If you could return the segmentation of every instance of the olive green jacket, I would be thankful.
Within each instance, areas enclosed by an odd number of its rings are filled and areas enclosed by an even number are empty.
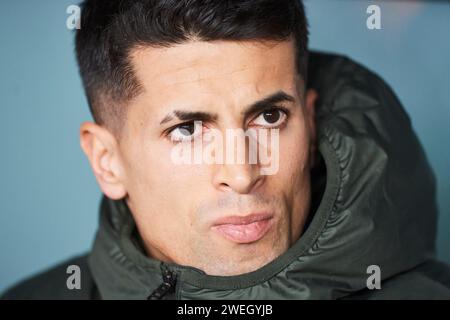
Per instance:
[[[129,210],[123,201],[114,201],[104,198],[101,206],[100,225],[91,253],[66,262],[11,289],[3,297],[9,299],[281,299],[450,299],[450,268],[434,260],[437,212],[435,194],[435,178],[411,125],[409,118],[391,89],[376,75],[346,57],[314,52],[310,57],[308,86],[317,90],[320,98],[316,106],[319,164],[312,173],[313,204],[308,223],[301,237],[289,250],[267,265],[251,273],[231,277],[209,276],[199,269],[160,262],[146,257]],[[67,276],[66,267],[74,264],[81,267],[81,289],[69,290],[66,285]],[[372,278],[374,265],[379,268],[381,289],[369,289],[368,284],[376,283],[376,278]]]

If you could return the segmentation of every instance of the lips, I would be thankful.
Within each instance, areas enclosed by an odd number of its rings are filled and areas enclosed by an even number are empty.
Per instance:
[[[236,243],[243,244],[255,242],[261,239],[269,230],[272,224],[273,215],[269,214],[252,214],[247,216],[230,216],[219,220],[213,225],[212,229],[220,235],[229,240]]]

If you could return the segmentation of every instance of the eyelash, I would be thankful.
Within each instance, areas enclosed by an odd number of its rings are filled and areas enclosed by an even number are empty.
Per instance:
[[[275,110],[284,113],[286,117],[283,122],[279,125],[275,127],[270,127],[270,129],[280,128],[283,127],[288,120],[290,115],[290,111],[286,108],[283,106],[279,105],[275,105],[266,108],[255,116],[253,119],[254,120],[266,112]],[[165,135],[170,141],[170,134],[175,130],[184,126],[188,124],[192,124],[196,121],[201,121],[201,119],[194,119],[196,120],[185,121],[187,122],[180,123],[167,129]]]

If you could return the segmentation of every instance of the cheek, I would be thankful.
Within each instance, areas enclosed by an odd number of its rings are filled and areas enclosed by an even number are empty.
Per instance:
[[[289,130],[280,135],[280,147],[279,170],[280,176],[284,177],[286,181],[289,181],[289,184],[293,186],[299,183],[309,170],[309,157],[310,139],[303,122],[299,121],[293,124]]]
[[[208,173],[204,165],[192,165],[178,164],[174,162],[171,156],[172,145],[168,143],[159,142],[157,143],[150,143],[134,152],[134,158],[133,163],[129,168],[132,174],[129,182],[130,198],[133,198],[140,202],[140,207],[151,207],[165,216],[173,218],[173,215],[189,217],[189,211],[194,209],[196,200],[202,192],[202,187],[207,181]]]

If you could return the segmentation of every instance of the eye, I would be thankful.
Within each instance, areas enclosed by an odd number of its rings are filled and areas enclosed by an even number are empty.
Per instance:
[[[286,121],[287,117],[287,112],[283,110],[278,107],[274,107],[269,109],[268,109],[259,114],[257,118],[254,120],[254,124],[261,126],[272,128],[275,128],[280,126]]]
[[[202,122],[200,121],[193,121],[184,123],[178,125],[172,129],[170,131],[168,135],[171,141],[176,142],[181,142],[188,141],[192,140],[200,134],[202,133]]]

